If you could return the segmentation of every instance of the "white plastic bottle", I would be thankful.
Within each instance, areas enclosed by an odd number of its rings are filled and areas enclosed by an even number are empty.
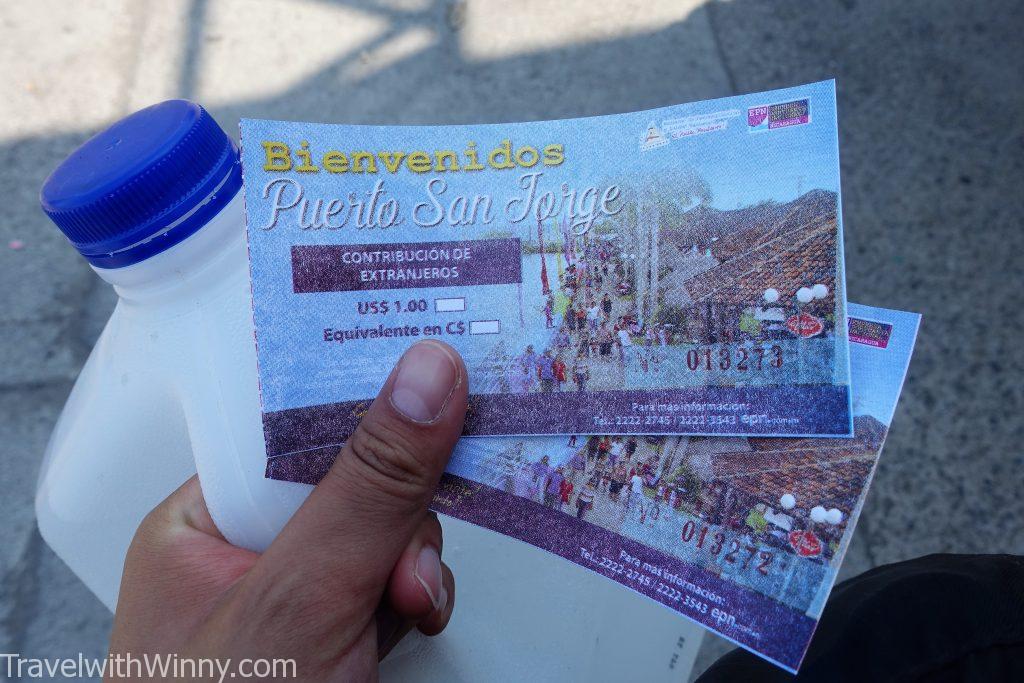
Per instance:
[[[115,607],[123,560],[132,536],[145,514],[196,471],[214,522],[231,543],[256,550],[265,549],[311,490],[310,486],[264,479],[265,453],[260,412],[239,162],[236,147],[206,111],[194,103],[178,100],[151,106],[120,121],[83,144],[48,179],[40,196],[46,212],[119,297],[118,304],[82,371],[50,440],[40,476],[35,508],[43,538],[109,608]],[[445,518],[445,561],[453,568],[459,585],[459,609],[447,632],[436,639],[411,639],[390,656],[382,671],[389,677],[428,680],[595,678],[620,666],[618,650],[599,646],[610,641],[629,645],[628,674],[651,680],[681,680],[689,669],[701,631],[673,614],[575,566],[522,543]]]

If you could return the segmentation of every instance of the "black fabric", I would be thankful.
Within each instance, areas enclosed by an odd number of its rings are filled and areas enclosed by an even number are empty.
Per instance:
[[[837,585],[829,599],[798,676],[793,676],[745,651],[737,649],[722,657],[698,679],[698,683],[801,681],[851,682],[898,681],[946,682],[975,681],[1024,683],[1024,558],[1004,555],[931,555],[901,563],[879,567]]]

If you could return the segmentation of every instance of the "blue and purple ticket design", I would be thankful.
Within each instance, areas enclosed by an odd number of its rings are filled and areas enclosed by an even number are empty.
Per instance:
[[[855,434],[851,439],[624,435],[463,438],[457,446],[432,504],[435,510],[535,545],[634,590],[793,673],[799,668],[847,550],[896,407],[916,339],[920,318],[917,314],[849,304]],[[311,453],[271,465],[275,478],[316,483],[329,467],[334,457]]]
[[[279,459],[311,460],[343,443],[405,349],[420,338],[440,338],[460,351],[469,369],[470,406],[465,435],[674,434],[838,437],[852,434],[848,333],[843,272],[839,166],[834,82],[826,81],[793,88],[612,116],[542,122],[430,127],[341,125],[253,120],[241,121],[242,157],[262,407],[271,478],[286,465]]]

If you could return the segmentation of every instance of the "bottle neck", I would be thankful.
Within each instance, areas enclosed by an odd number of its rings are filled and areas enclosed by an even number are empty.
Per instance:
[[[138,263],[123,267],[107,269],[91,266],[100,278],[113,285],[119,296],[126,300],[140,300],[158,297],[183,286],[204,283],[211,277],[220,278],[236,269],[239,254],[245,258],[245,219],[243,193],[239,192],[205,225],[183,241]]]

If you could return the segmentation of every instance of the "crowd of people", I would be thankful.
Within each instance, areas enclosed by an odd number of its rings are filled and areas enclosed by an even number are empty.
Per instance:
[[[643,458],[636,457],[639,444],[636,437],[608,436],[585,437],[586,443],[575,448],[567,463],[553,466],[547,454],[536,461],[524,464],[515,478],[514,491],[515,495],[533,500],[553,509],[575,515],[578,519],[585,519],[598,497],[602,496],[612,503],[619,505],[623,516],[643,498],[647,489],[660,494],[664,487],[659,485],[659,457],[656,453]],[[570,446],[576,447],[578,437],[571,437]]]
[[[632,353],[636,355],[641,370],[657,372],[665,354],[657,351],[673,342],[670,326],[643,322],[637,318],[634,305],[630,304],[626,312],[616,315],[615,298],[621,298],[631,293],[632,289],[623,266],[606,246],[596,247],[591,245],[585,249],[583,257],[569,266],[559,279],[559,285],[567,300],[559,321],[554,294],[548,294],[543,310],[547,328],[558,328],[549,346],[539,353],[532,344],[508,364],[505,378],[509,393],[552,392],[568,390],[585,391],[592,379],[593,362],[616,363],[624,369]]]

